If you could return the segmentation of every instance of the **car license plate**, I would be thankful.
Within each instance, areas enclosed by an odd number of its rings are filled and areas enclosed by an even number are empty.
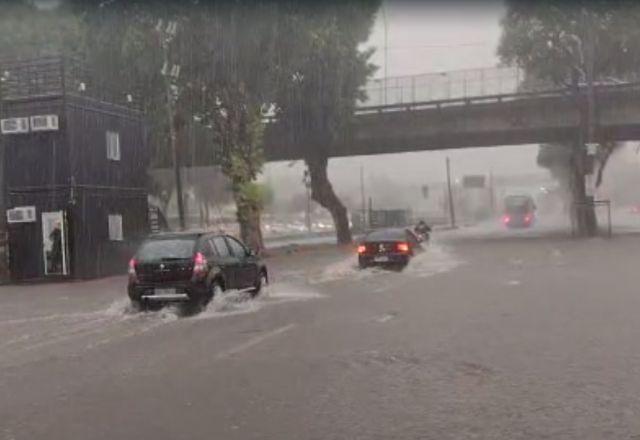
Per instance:
[[[374,258],[375,263],[376,262],[387,262],[389,261],[389,257],[387,256],[378,256]]]
[[[174,295],[177,293],[175,288],[157,288],[155,289],[154,290],[154,294],[157,295]]]

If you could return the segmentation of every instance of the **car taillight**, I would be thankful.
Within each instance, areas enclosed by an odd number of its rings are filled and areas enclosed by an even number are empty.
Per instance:
[[[526,223],[529,223],[531,221],[531,217],[530,215],[526,215],[524,219]]]
[[[200,275],[204,273],[206,273],[207,261],[205,257],[202,253],[199,252],[194,255],[194,263],[193,274],[196,275]]]
[[[504,216],[503,217],[503,222],[506,224],[508,224],[511,220],[510,216],[506,215]]]
[[[400,252],[409,252],[410,248],[408,243],[404,242],[402,242],[397,244],[397,250]]]
[[[366,252],[366,246],[364,245],[359,245],[357,249],[358,254],[362,254]]]
[[[129,261],[128,266],[128,271],[129,279],[134,282],[137,278],[136,268],[137,262],[134,257]]]

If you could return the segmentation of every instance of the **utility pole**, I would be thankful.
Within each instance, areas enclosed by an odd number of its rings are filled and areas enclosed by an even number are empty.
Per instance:
[[[494,179],[493,172],[494,171],[490,170],[489,175],[489,196],[490,200],[491,214],[494,215],[496,210],[495,192],[494,185]]]
[[[306,192],[306,202],[305,221],[307,230],[310,234],[312,228],[311,221],[311,179],[309,170],[305,169],[303,176],[303,182],[305,186]]]
[[[585,31],[586,46],[585,61],[585,71],[587,91],[586,128],[586,143],[591,144],[595,143],[595,104],[594,83],[595,45],[593,29],[594,24],[591,19],[590,12],[583,8]],[[586,203],[586,232],[588,236],[594,236],[597,232],[597,223],[593,206],[595,191],[592,158],[588,156],[586,151],[587,145],[582,145],[582,152],[585,175]]]
[[[170,67],[170,59],[169,52],[171,43],[175,37],[177,30],[177,22],[173,21],[168,22],[166,28],[163,29],[163,22],[161,19],[156,27],[156,29],[159,35],[163,53],[164,60],[163,67],[161,72],[165,81],[166,95],[166,106],[169,120],[170,138],[176,190],[176,197],[180,227],[183,231],[186,227],[181,174],[178,151],[177,153],[177,137],[175,123],[175,110],[174,106],[178,96],[178,89],[177,85],[173,84],[172,80],[176,81],[179,75],[180,68],[177,64]]]
[[[386,7],[383,1],[382,7],[382,11],[384,30],[384,73],[383,96],[383,104],[387,105],[387,92],[388,70],[388,24],[387,20]]]
[[[446,166],[447,184],[448,190],[449,210],[451,227],[454,228],[456,227],[455,210],[453,200],[453,196],[451,183],[450,168],[450,161],[449,157],[446,157]]]
[[[364,174],[364,168],[362,164],[361,163],[360,170],[360,180],[361,200],[362,220],[362,224],[364,228],[366,225],[366,204],[365,197]]]

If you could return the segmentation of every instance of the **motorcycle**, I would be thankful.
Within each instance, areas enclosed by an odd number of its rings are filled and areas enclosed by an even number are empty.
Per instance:
[[[418,239],[421,243],[428,243],[430,239],[430,233],[426,231],[418,232],[420,231],[414,231]]]

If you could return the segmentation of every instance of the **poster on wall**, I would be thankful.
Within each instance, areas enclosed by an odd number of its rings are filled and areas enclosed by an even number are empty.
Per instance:
[[[67,248],[66,231],[63,211],[57,211],[53,212],[42,212],[43,252],[45,275],[68,275],[67,258]]]

